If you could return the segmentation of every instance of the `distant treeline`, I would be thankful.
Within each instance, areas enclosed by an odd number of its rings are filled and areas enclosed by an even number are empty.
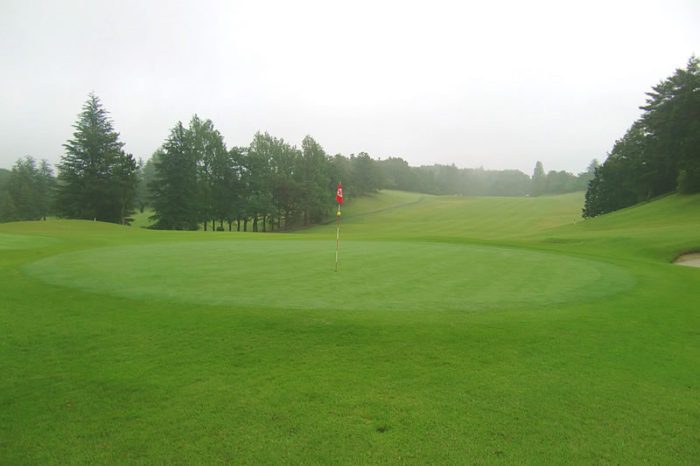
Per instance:
[[[597,168],[587,191],[583,213],[584,217],[592,217],[626,207],[670,192],[691,193],[700,192],[700,66],[697,57],[691,57],[685,69],[677,69],[673,75],[660,83],[647,93],[647,105],[640,107],[644,112],[622,138],[616,142],[604,163]]]
[[[11,171],[0,170],[0,221],[35,220],[51,215],[67,218],[89,219],[128,224],[136,209],[153,208],[153,229],[229,229],[261,231],[279,230],[321,222],[335,207],[335,191],[338,181],[342,181],[346,199],[367,195],[384,188],[443,195],[486,196],[518,196],[556,194],[584,190],[597,167],[594,160],[586,172],[576,175],[562,171],[545,172],[541,162],[537,162],[532,177],[518,170],[493,170],[457,168],[453,165],[410,166],[402,158],[372,159],[368,154],[330,155],[310,136],[305,137],[299,148],[266,133],[257,133],[248,146],[227,148],[222,136],[211,121],[194,116],[186,127],[178,121],[163,144],[146,163],[137,163],[132,155],[125,153],[106,111],[96,96],[90,95],[75,125],[74,137],[64,144],[65,153],[57,167],[57,177],[45,160],[39,162],[28,156],[18,160]]]
[[[438,165],[411,167],[402,158],[390,158],[376,162],[384,188],[441,195],[488,196],[534,196],[560,194],[585,190],[598,163],[594,160],[585,172],[576,175],[563,171],[551,171],[545,174],[542,163],[538,161],[531,177],[518,170],[486,170],[482,168],[458,168],[453,165]]]
[[[11,171],[0,169],[0,222],[6,222],[24,220],[35,220],[44,219],[53,212],[53,197],[55,182],[50,164],[44,160],[39,163],[31,157],[27,156],[17,161]]]

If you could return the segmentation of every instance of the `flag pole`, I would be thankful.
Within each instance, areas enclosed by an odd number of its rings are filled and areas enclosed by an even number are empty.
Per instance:
[[[340,210],[341,204],[338,204],[337,219],[336,243],[336,255],[335,268],[335,272],[339,271],[338,270],[338,260],[339,238],[339,233],[340,217],[341,213]]]
[[[336,202],[338,202],[337,220],[336,241],[336,253],[335,272],[339,271],[338,270],[338,260],[339,238],[339,233],[341,210],[341,205],[343,201],[342,185],[339,181],[338,185],[336,197]]]

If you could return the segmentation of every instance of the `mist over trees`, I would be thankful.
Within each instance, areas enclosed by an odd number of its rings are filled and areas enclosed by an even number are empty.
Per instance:
[[[615,144],[603,165],[597,167],[587,190],[583,213],[583,217],[592,217],[636,204],[670,192],[691,193],[700,192],[700,63],[696,57],[691,57],[685,69],[677,69],[674,74],[654,87],[647,94],[646,105],[641,107],[643,114]]]
[[[221,134],[210,120],[194,115],[187,125],[177,121],[160,148],[145,162],[126,153],[107,111],[95,95],[90,94],[74,126],[73,137],[66,142],[56,178],[47,161],[38,162],[30,156],[19,159],[11,171],[0,169],[0,221],[35,220],[51,215],[67,218],[86,219],[128,224],[133,211],[152,209],[152,229],[278,231],[323,222],[334,209],[336,184],[342,180],[346,200],[374,193],[383,188],[439,195],[484,196],[519,196],[555,194],[583,190],[592,176],[592,169],[577,176],[566,172],[546,172],[539,161],[532,177],[518,170],[494,170],[459,168],[454,165],[411,166],[401,158],[374,159],[367,153],[330,155],[310,136],[305,136],[299,148],[267,133],[256,133],[248,146],[227,147]]]
[[[453,165],[439,165],[412,167],[403,159],[394,157],[383,160],[372,159],[367,153],[329,156],[311,136],[305,136],[300,149],[267,133],[256,133],[248,147],[226,148],[221,135],[210,120],[203,121],[195,115],[187,127],[178,121],[162,146],[144,166],[144,178],[150,179],[144,199],[150,199],[155,213],[151,218],[155,229],[228,229],[260,231],[285,230],[322,221],[334,207],[336,182],[343,181],[346,199],[367,195],[382,189],[392,189],[440,195],[489,196],[516,196],[558,194],[584,190],[597,163],[593,161],[588,171],[576,176],[563,171],[551,171],[545,175],[541,161],[536,165],[535,176],[541,171],[541,186],[533,187],[533,180],[523,172],[516,170],[461,169]]]
[[[0,169],[0,221],[33,220],[54,216],[128,224],[135,209],[153,208],[154,229],[230,229],[261,231],[281,230],[322,222],[333,208],[336,183],[342,180],[346,199],[367,195],[384,188],[441,195],[486,196],[541,196],[586,190],[583,217],[593,217],[671,192],[690,193],[700,192],[700,61],[693,55],[685,66],[651,89],[641,116],[615,144],[602,165],[594,159],[585,172],[576,175],[563,171],[548,171],[539,160],[530,176],[518,170],[490,170],[441,165],[413,167],[400,157],[373,160],[368,153],[330,155],[310,136],[305,137],[299,148],[267,133],[256,133],[248,146],[228,148],[212,121],[193,116],[187,127],[178,121],[160,148],[145,163],[124,152],[123,145],[98,97],[90,94],[74,126],[73,138],[66,141],[56,177],[48,162],[28,156],[18,159],[11,170]]]
[[[13,221],[36,220],[44,219],[49,215],[55,181],[50,164],[45,160],[38,162],[30,156],[26,156],[17,160],[11,171],[2,174],[0,181],[0,221]]]
[[[436,165],[416,167],[410,167],[407,162],[400,158],[390,158],[377,161],[382,188],[426,193],[440,195],[484,196],[532,196],[560,194],[585,190],[592,173],[590,166],[586,172],[576,175],[563,171],[551,171],[545,174],[542,162],[537,162],[532,178],[519,170],[491,170],[467,168],[459,168],[454,165]],[[598,163],[593,160],[592,165]]]

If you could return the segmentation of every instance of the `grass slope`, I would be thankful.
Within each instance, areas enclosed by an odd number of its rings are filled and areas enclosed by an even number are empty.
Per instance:
[[[385,191],[373,198],[343,205],[340,272],[333,274],[335,224],[288,234],[161,232],[77,220],[0,224],[0,456],[0,463],[362,463],[635,463],[692,464],[700,457],[699,270],[668,264],[677,253],[700,248],[700,196],[674,196],[591,220],[580,221],[581,194],[535,199],[439,197]]]

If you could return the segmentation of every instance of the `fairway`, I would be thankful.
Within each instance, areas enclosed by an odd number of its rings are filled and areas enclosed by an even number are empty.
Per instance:
[[[57,241],[47,237],[33,236],[5,233],[0,232],[0,250],[9,250],[26,249],[37,248],[53,244]]]
[[[0,224],[0,464],[695,464],[700,456],[700,269],[671,264],[682,253],[700,250],[700,196],[670,196],[584,222],[580,217],[583,194],[530,198],[477,198],[386,191],[342,204],[339,271],[334,273],[336,222],[288,233],[156,231],[89,221],[57,220]]]
[[[23,269],[31,275],[52,284],[132,298],[159,299],[256,308],[354,310],[395,310],[474,311],[516,307],[543,306],[574,300],[587,300],[626,290],[634,283],[632,277],[620,268],[600,262],[540,252],[473,245],[395,242],[348,241],[343,244],[340,272],[333,272],[334,243],[327,241],[276,240],[272,241],[228,241],[180,243],[102,248],[57,255],[29,265]]]

